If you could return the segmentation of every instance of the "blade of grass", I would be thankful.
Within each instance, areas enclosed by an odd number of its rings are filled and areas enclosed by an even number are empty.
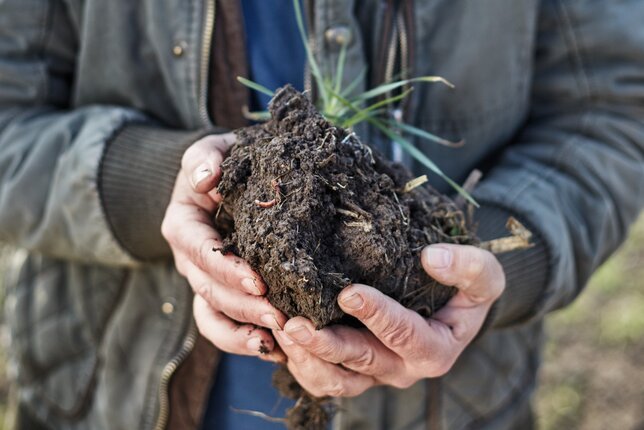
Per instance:
[[[338,61],[336,69],[335,84],[334,89],[336,93],[341,93],[341,87],[343,78],[345,61],[346,61],[347,43],[343,43],[338,57]]]
[[[366,75],[367,69],[365,66],[359,73],[347,87],[345,87],[342,91],[338,93],[345,97],[348,97],[351,93],[365,77]]]
[[[388,127],[382,120],[369,116],[366,120],[381,131],[388,137],[397,143],[417,160],[439,176],[445,181],[468,201],[478,208],[480,206],[467,191],[448,177],[438,166],[416,147],[408,141]],[[359,112],[362,110],[352,102],[343,97],[339,94],[335,93],[332,88],[327,88],[331,95],[337,98],[343,104],[355,112]]]
[[[375,110],[367,111],[363,110],[358,113],[354,114],[351,118],[345,119],[344,122],[340,122],[342,128],[350,128],[362,122],[367,121],[368,118],[378,117],[379,116],[386,113],[386,108],[380,108]]]
[[[328,105],[328,96],[323,83],[323,76],[311,50],[308,41],[308,37],[304,26],[303,15],[299,0],[293,0],[293,4],[295,12],[297,25],[307,57],[308,63],[310,65],[311,71],[316,81],[324,106]]]
[[[423,139],[434,142],[447,147],[454,148],[462,147],[465,143],[463,139],[457,142],[453,142],[443,138],[437,136],[426,131],[408,124],[402,123],[395,121],[390,120],[386,123],[391,126],[399,129],[405,132]]]
[[[254,121],[259,122],[268,121],[271,117],[270,112],[266,111],[250,111],[247,106],[243,106],[242,111],[244,118]]]
[[[343,79],[344,67],[346,60],[347,44],[343,42],[338,58],[336,68],[335,77],[333,81],[332,85],[337,93],[340,93]],[[324,107],[323,110],[329,113],[337,115],[338,113],[338,106],[337,99],[330,97],[328,101],[329,105]]]
[[[386,99],[373,104],[363,109],[347,120],[343,123],[342,127],[347,128],[365,120],[369,113],[387,105],[395,103],[405,98],[409,95],[409,94],[414,89],[410,88],[400,94]]]
[[[264,86],[245,78],[238,76],[237,79],[240,83],[256,91],[260,92],[269,96],[269,97],[273,97],[275,93]]]
[[[361,94],[353,100],[357,102],[362,101],[382,95],[401,87],[416,82],[442,83],[451,88],[455,88],[453,84],[441,77],[435,76],[422,76],[419,77],[383,84]]]
[[[448,183],[453,188],[468,201],[476,207],[480,207],[470,194],[459,185],[451,179],[432,161],[421,151],[410,142],[395,132],[390,129],[381,121],[377,119],[371,119],[369,122],[376,126],[379,129],[388,137],[397,143],[418,161],[435,173]]]

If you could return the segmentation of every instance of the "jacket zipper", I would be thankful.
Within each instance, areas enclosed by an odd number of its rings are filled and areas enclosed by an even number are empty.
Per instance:
[[[398,27],[398,21],[397,19],[393,26],[393,31],[391,35],[390,40],[387,51],[387,58],[385,64],[384,81],[381,83],[385,84],[391,82],[393,78],[395,62],[397,51]],[[391,97],[391,93],[387,93],[386,96],[387,98]]]
[[[170,379],[178,367],[194,348],[197,337],[197,331],[193,322],[191,325],[187,336],[179,352],[164,368],[162,373],[160,385],[158,390],[159,394],[160,407],[157,422],[155,426],[155,430],[164,430],[167,424],[167,421],[169,417],[169,395],[168,391]]]
[[[204,125],[210,126],[211,122],[208,110],[208,84],[210,61],[210,53],[214,28],[216,9],[215,4],[215,0],[206,0],[206,6],[205,23],[203,33],[201,56],[200,62],[199,99],[200,113],[201,119]]]
[[[393,30],[387,51],[387,57],[385,67],[384,79],[383,84],[392,82],[394,73],[396,57],[400,52],[400,71],[402,80],[409,78],[409,52],[408,54],[409,44],[407,26],[402,10],[400,7],[396,11],[395,21],[393,26]],[[394,119],[398,120],[402,120],[401,103],[393,109]],[[388,93],[385,97],[391,97],[392,93]]]
[[[206,0],[206,11],[202,36],[202,46],[200,62],[199,77],[199,111],[201,119],[204,125],[211,125],[211,122],[208,111],[208,82],[210,62],[210,50],[211,50],[216,10],[215,0]],[[158,392],[160,404],[158,418],[155,426],[155,430],[164,430],[169,416],[169,395],[168,391],[170,379],[178,367],[194,348],[197,337],[197,331],[194,323],[191,323],[189,330],[180,350],[177,354],[170,362],[166,364],[162,372],[161,379]]]
[[[401,71],[401,79],[409,79],[409,51],[407,25],[404,17],[404,13],[400,12],[398,18],[399,36]]]

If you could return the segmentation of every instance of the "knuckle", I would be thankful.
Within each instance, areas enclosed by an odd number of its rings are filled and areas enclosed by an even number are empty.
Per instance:
[[[378,300],[366,300],[363,306],[360,311],[360,315],[361,319],[366,320],[370,320],[378,318],[378,311],[383,307],[379,298]]]
[[[451,369],[454,363],[454,360],[447,360],[443,359],[433,363],[431,367],[430,373],[429,377],[441,377],[447,374]]]
[[[307,360],[307,355],[301,351],[299,350],[293,350],[289,355],[290,360],[294,363],[300,365],[306,362]]]
[[[322,398],[320,397],[325,397],[327,394],[324,390],[319,388],[314,384],[311,385],[307,387],[307,384],[300,381],[298,381],[309,393],[315,397]]]
[[[471,283],[480,278],[484,271],[486,266],[481,252],[474,252],[467,261],[467,265],[465,269],[467,280]]]
[[[179,258],[175,259],[175,267],[178,273],[184,277],[187,277],[187,268],[186,264],[183,259]]]
[[[207,302],[211,307],[214,303],[213,296],[213,288],[208,282],[203,282],[195,285],[195,292]]]
[[[412,378],[407,376],[403,376],[395,379],[390,384],[396,388],[401,389],[406,389],[410,387],[415,384],[416,380]]]
[[[174,228],[172,221],[172,217],[168,216],[165,216],[162,222],[161,227],[161,233],[164,238],[171,244],[175,242],[176,236],[176,228]]]
[[[237,272],[237,267],[226,260],[221,266],[220,271],[220,275],[225,283],[229,286],[234,287],[238,285],[240,281],[236,281],[237,277],[238,277]]]
[[[201,246],[197,248],[197,254],[198,261],[202,268],[206,269],[208,265],[208,258],[212,252],[212,245],[210,241],[206,240]]]
[[[190,260],[194,262],[197,266],[204,270],[207,270],[207,265],[208,257],[212,251],[212,247],[210,241],[206,240],[199,246],[195,246],[190,248],[189,252],[189,256]]]
[[[358,368],[363,369],[368,368],[373,366],[375,358],[374,352],[372,348],[367,348],[358,355],[358,356],[352,359],[345,361],[345,364],[353,368]]]
[[[311,351],[317,355],[333,361],[338,355],[339,350],[338,346],[336,342],[320,341],[314,336],[311,346]]]
[[[181,160],[181,164],[183,169],[188,169],[191,164],[194,164],[194,161],[202,157],[203,153],[202,154],[203,139],[200,139],[191,145],[185,150]]]
[[[197,330],[198,331],[200,335],[214,343],[214,341],[215,340],[211,339],[211,333],[206,329],[207,325],[205,321],[204,320],[205,316],[201,314],[196,314],[195,312],[195,322]]]
[[[347,389],[343,381],[339,380],[336,380],[331,382],[325,391],[327,396],[336,397],[344,397],[347,393]]]
[[[208,338],[208,337],[200,318],[196,318],[195,321],[197,328],[197,330],[202,337]]]
[[[384,342],[394,348],[400,348],[408,344],[409,341],[413,338],[414,332],[412,325],[402,323],[399,319],[395,319],[389,323],[381,330],[381,337]]]
[[[254,320],[250,311],[244,307],[238,307],[230,311],[231,316],[237,321],[247,323],[254,322]]]
[[[169,223],[167,215],[163,220],[161,226],[161,233],[164,238],[169,241],[172,233],[170,228],[169,227]]]

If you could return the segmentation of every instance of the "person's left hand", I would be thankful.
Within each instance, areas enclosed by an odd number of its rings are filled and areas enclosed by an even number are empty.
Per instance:
[[[366,328],[358,329],[337,325],[316,331],[310,321],[302,317],[293,318],[287,322],[283,331],[272,331],[287,357],[288,368],[299,383],[314,396],[350,397],[358,395],[374,385],[385,384],[400,388],[408,388],[420,379],[442,376],[450,369],[464,349],[478,333],[492,304],[505,289],[505,276],[501,266],[492,253],[470,246],[441,244],[426,247],[421,254],[422,265],[429,275],[444,285],[455,285],[458,289],[457,294],[431,318],[425,319],[372,287],[356,284],[344,289],[338,299],[342,310],[360,320]]]

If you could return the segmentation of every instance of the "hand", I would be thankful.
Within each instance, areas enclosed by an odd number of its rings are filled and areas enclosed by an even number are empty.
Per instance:
[[[443,284],[458,287],[458,293],[431,318],[425,319],[369,286],[355,284],[344,289],[338,299],[343,311],[359,319],[367,328],[359,329],[342,326],[333,326],[317,331],[309,320],[299,317],[287,321],[284,332],[275,332],[276,338],[287,357],[288,368],[301,385],[314,396],[350,397],[358,395],[374,385],[385,384],[400,388],[406,388],[423,378],[439,377],[447,373],[462,352],[478,333],[492,304],[505,289],[505,276],[502,268],[492,253],[470,246],[440,244],[426,247],[421,254],[422,265],[429,275]]]
[[[274,361],[283,359],[283,354],[275,346],[273,337],[270,332],[263,328],[280,329],[286,321],[285,316],[271,305],[264,296],[267,287],[247,263],[237,256],[223,254],[212,250],[222,246],[221,236],[212,226],[211,220],[222,197],[216,193],[215,188],[221,176],[220,165],[236,137],[232,134],[205,136],[187,149],[182,159],[181,169],[177,177],[173,193],[162,224],[162,233],[172,249],[177,270],[187,278],[195,293],[193,308],[195,320],[200,333],[220,349],[227,352],[244,355],[258,355],[262,358]]]

